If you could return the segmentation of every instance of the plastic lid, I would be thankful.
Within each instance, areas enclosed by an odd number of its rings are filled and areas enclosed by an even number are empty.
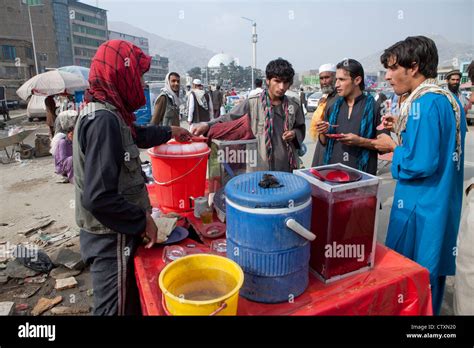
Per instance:
[[[173,139],[166,143],[152,148],[147,151],[151,156],[158,157],[192,157],[201,156],[209,153],[210,149],[206,142],[192,142],[180,143]]]
[[[225,187],[225,194],[227,199],[239,205],[251,208],[287,208],[291,205],[296,207],[308,201],[311,195],[311,189],[310,185],[307,181],[300,177],[290,173],[283,172],[259,171],[261,172],[248,173],[235,177],[228,182]],[[273,174],[283,186],[278,188],[263,188],[258,185],[261,180],[264,174]]]

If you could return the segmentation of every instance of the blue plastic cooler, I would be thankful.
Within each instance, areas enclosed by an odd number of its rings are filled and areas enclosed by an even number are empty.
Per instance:
[[[227,256],[238,263],[244,271],[245,275],[244,284],[240,294],[250,300],[267,303],[273,303],[289,301],[304,292],[308,284],[310,249],[309,239],[313,239],[314,235],[309,231],[311,222],[311,189],[309,183],[304,179],[293,174],[282,172],[256,172],[240,175],[230,180],[225,187],[226,203],[227,235]],[[262,188],[258,185],[265,173],[274,175],[283,186],[279,188]]]

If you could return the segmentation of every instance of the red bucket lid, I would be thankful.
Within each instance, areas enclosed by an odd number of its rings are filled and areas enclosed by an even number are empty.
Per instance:
[[[180,143],[173,139],[165,144],[160,145],[149,149],[148,152],[151,156],[158,157],[168,157],[166,158],[175,157],[185,158],[194,157],[200,157],[209,154],[210,150],[206,142],[192,142]]]

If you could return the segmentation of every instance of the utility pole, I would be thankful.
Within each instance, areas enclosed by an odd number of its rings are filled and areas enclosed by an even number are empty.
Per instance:
[[[38,64],[36,50],[34,35],[34,33],[31,16],[30,7],[35,6],[43,6],[40,1],[36,0],[28,0],[22,2],[27,5],[28,10],[28,14],[30,27],[32,42],[34,59],[35,63],[35,69],[37,75],[39,72],[38,68]]]
[[[255,87],[255,84],[254,71],[256,68],[256,60],[257,58],[256,53],[257,35],[256,28],[256,24],[255,20],[245,17],[240,17],[243,19],[251,22],[252,24],[252,69],[251,73],[252,83],[252,89],[256,88]]]

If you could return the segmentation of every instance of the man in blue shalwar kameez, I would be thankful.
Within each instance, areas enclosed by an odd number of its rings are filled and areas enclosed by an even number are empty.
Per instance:
[[[435,43],[429,38],[420,36],[408,38],[395,44],[386,50],[381,57],[382,64],[387,68],[386,78],[398,96],[409,92],[407,100],[401,105],[399,118],[392,117],[393,129],[399,138],[398,145],[387,135],[381,135],[374,141],[374,145],[379,151],[386,152],[393,151],[392,175],[398,182],[396,186],[386,242],[387,246],[415,261],[429,270],[434,314],[439,314],[443,297],[446,276],[455,274],[456,242],[460,219],[463,190],[464,144],[466,129],[465,116],[459,101],[453,94],[440,88],[436,83],[438,55]]]

